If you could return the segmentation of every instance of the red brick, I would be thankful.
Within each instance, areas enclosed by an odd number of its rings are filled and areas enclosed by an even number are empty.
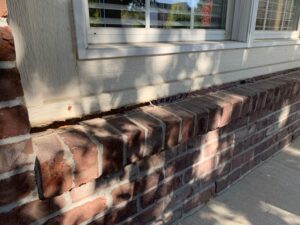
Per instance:
[[[5,101],[14,99],[17,97],[23,96],[23,91],[20,79],[20,77],[19,73],[17,69],[0,69],[0,101]]]
[[[222,95],[224,94],[224,98],[225,97],[231,101],[233,101],[231,102],[237,106],[234,107],[234,111],[235,110],[238,112],[239,107],[241,107],[240,116],[243,116],[241,117],[248,115],[248,114],[251,110],[252,104],[252,100],[250,96],[243,94],[240,92],[235,93],[232,89],[227,90],[221,91]],[[233,90],[235,90],[234,87]]]
[[[157,118],[162,121],[165,125],[166,126],[165,137],[165,142],[164,144],[165,148],[171,148],[177,145],[179,140],[179,137],[181,122],[182,121],[173,114],[167,111],[162,108],[157,108],[147,111],[147,113]]]
[[[229,176],[227,176],[222,178],[221,178],[215,181],[216,189],[215,188],[216,193],[218,193],[224,190],[231,184],[230,181]]]
[[[7,17],[8,11],[7,12],[7,7],[6,0],[0,0],[0,17]]]
[[[133,121],[134,121],[138,124],[140,124],[147,129],[146,145],[145,148],[144,156],[154,154],[160,151],[163,147],[163,135],[164,135],[162,126],[160,122],[148,115],[143,112],[139,112],[132,114],[128,115],[128,119],[129,118]]]
[[[19,174],[15,175],[3,180],[0,180],[0,206],[3,206],[7,204],[15,202],[22,199],[26,197],[34,190],[35,186],[35,181],[34,174],[31,172],[26,172]]]
[[[12,35],[11,30],[8,26],[4,27],[0,27],[0,61],[14,61],[16,57],[15,54],[15,50],[14,43]]]
[[[4,213],[0,214],[0,221],[5,224],[10,225],[16,224],[21,225],[25,225],[33,223],[40,219],[41,219],[51,214],[60,211],[65,205],[66,207],[66,202],[64,198],[61,196],[58,197],[44,200],[38,200],[25,204],[14,209],[7,213]]]
[[[195,121],[195,116],[191,113],[187,111],[186,111],[177,105],[173,104],[166,106],[163,108],[173,113],[182,119],[181,130],[181,135],[182,137],[181,142],[186,142],[193,136],[194,136],[195,131],[194,126],[196,124]]]
[[[195,131],[195,135],[198,135],[206,133],[208,128],[208,122],[209,118],[208,117],[208,113],[206,109],[201,106],[196,105],[191,103],[192,100],[190,99],[176,103],[176,105],[187,111],[189,111],[195,114],[196,116],[195,121],[195,128],[194,126]]]
[[[145,208],[150,205],[153,204],[160,199],[166,196],[177,189],[181,186],[181,178],[178,176],[160,185],[152,190],[141,196],[141,207],[144,208]]]
[[[84,183],[91,181],[100,176],[98,166],[98,155],[99,154],[98,146],[94,143],[87,137],[85,133],[78,129],[70,129],[69,131],[59,134],[59,135],[67,146],[68,146],[73,155],[73,157],[75,164],[75,169],[74,173],[75,183],[78,186]]]
[[[207,202],[208,202],[210,198],[214,195],[214,191],[215,189],[214,184],[212,187],[208,188],[205,190],[191,197],[191,199],[184,204],[184,213],[186,213],[193,209],[194,208],[206,203]]]
[[[103,147],[102,163],[103,171],[103,175],[109,175],[118,172],[122,171],[123,167],[123,152],[126,146],[125,146],[124,142],[120,133],[110,127],[105,120],[101,119],[96,119],[88,121],[83,123],[86,127],[91,136],[93,136]]]
[[[244,109],[243,110],[244,115],[246,115],[249,113],[256,111],[258,109],[257,107],[257,103],[259,95],[256,91],[246,89],[243,87],[234,87],[227,90],[225,91],[227,92],[235,94],[239,96],[241,96],[246,99],[245,100],[244,105],[250,104],[249,105],[249,109],[248,113],[245,111],[247,111],[246,108]]]
[[[234,139],[232,135],[229,135],[224,138],[217,139],[217,140],[211,143],[206,144],[201,151],[202,151],[202,155],[205,157],[210,157],[215,155],[219,152],[228,148],[233,144]]]
[[[126,202],[130,200],[136,195],[137,191],[137,184],[135,183],[125,183],[127,184],[123,184],[113,189],[111,193],[113,201],[113,205],[118,205],[118,204]]]
[[[107,200],[104,198],[100,197],[96,199],[73,209],[51,219],[44,223],[46,225],[54,225],[58,224],[62,225],[79,224],[87,220],[92,218],[96,215],[101,213],[102,212],[107,209]]]
[[[158,201],[160,202],[156,202],[156,204],[151,207],[134,218],[132,219],[134,220],[127,222],[129,223],[124,223],[127,225],[139,225],[146,224],[157,219],[158,218],[163,215],[164,210],[164,206],[163,201]]]
[[[4,108],[0,109],[0,125],[1,123],[0,132],[0,139],[16,136],[25,134],[29,133],[30,129],[29,119],[28,118],[27,109],[23,106],[14,106],[16,107],[8,108]]]
[[[94,194],[98,188],[96,182],[89,182],[89,183],[81,185],[81,186],[74,188],[69,192],[72,200],[72,202],[77,202]]]
[[[57,136],[53,134],[47,135],[33,139],[33,142],[36,147],[37,160],[38,166],[38,171],[41,182],[41,189],[43,197],[48,198],[58,195],[71,189],[73,180],[72,175],[72,165],[70,165],[67,158],[70,153],[65,150],[62,145]]]
[[[17,169],[19,169],[25,166],[33,165],[34,163],[34,157],[33,153],[32,142],[30,138],[29,140],[23,141],[18,143],[5,145],[0,145],[0,173],[8,172]]]
[[[232,120],[237,118],[232,117],[233,109],[233,105],[226,101],[220,98],[213,95],[208,95],[200,99],[204,99],[203,100],[210,104],[213,104],[220,108],[222,112],[221,115],[221,119],[220,119],[218,127],[223,127],[230,123],[231,121]]]
[[[165,199],[166,210],[173,210],[180,205],[187,199],[194,194],[195,194],[195,190],[191,184],[188,184],[173,193],[169,198]]]
[[[232,184],[233,183],[240,178],[241,174],[241,169],[238,169],[234,171],[230,174],[229,174],[228,178],[230,183]]]
[[[201,177],[206,174],[210,173],[214,170],[216,166],[215,161],[216,160],[213,156],[213,158],[207,159],[206,161],[202,162],[194,167],[193,170],[193,176],[194,178]]]
[[[137,213],[137,210],[136,201],[132,201],[127,203],[126,204],[126,205],[122,207],[114,208],[106,215],[88,224],[91,225],[110,225],[117,224],[127,219]]]
[[[146,175],[137,181],[138,183],[138,187],[136,191],[143,193],[150,189],[158,186],[160,182],[162,182],[164,178],[164,175],[162,169],[160,169],[148,175]]]
[[[248,162],[252,159],[253,155],[254,152],[252,151],[249,151],[245,152],[238,156],[232,159],[232,170],[233,170],[239,167]]]
[[[204,108],[208,113],[208,118],[209,118],[208,122],[208,126],[207,131],[215,130],[215,129],[219,128],[221,123],[222,117],[222,111],[223,111],[221,107],[215,104],[210,100],[206,99],[208,98],[204,96],[200,96],[202,97],[197,97],[193,98],[190,102],[195,105],[199,107]]]
[[[176,209],[172,211],[170,211],[164,214],[164,220],[166,222],[162,224],[166,225],[170,225],[173,224],[179,220],[182,216],[182,208],[177,208],[179,209]]]
[[[231,119],[232,121],[241,117],[242,116],[243,104],[243,99],[242,99],[236,95],[234,95],[234,94],[222,91],[218,91],[218,92],[211,94],[211,96],[215,97],[225,102],[223,105],[226,105],[226,102],[231,104],[232,106]]]
[[[180,157],[175,160],[172,161],[167,164],[165,170],[165,176],[167,177],[172,176],[177,173],[184,170],[185,169],[189,167],[194,164],[197,157],[193,157],[195,156],[195,153],[189,153],[191,154],[186,154]]]
[[[243,88],[248,91],[256,93],[257,99],[257,103],[255,111],[259,111],[264,109],[266,105],[267,95],[268,95],[267,90],[267,88],[261,87],[256,87],[256,82],[255,84],[244,86]]]
[[[108,123],[120,131],[122,134],[127,136],[127,158],[128,162],[135,162],[143,157],[145,153],[145,140],[146,136],[145,131],[144,129],[139,127],[124,116],[120,116],[122,117],[117,117],[110,119],[107,120]]]
[[[166,161],[165,156],[165,152],[161,152],[161,153],[156,154],[149,157],[147,157],[143,159],[138,162],[137,163],[141,172],[145,172],[150,170],[154,168],[163,167],[165,165]]]

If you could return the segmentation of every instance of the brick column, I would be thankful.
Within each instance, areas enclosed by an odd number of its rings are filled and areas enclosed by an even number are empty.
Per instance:
[[[5,0],[0,0],[0,221],[4,224],[11,224],[5,214],[11,211],[21,203],[25,203],[32,200],[36,196],[35,192],[34,165],[34,158],[30,133],[30,127],[27,110],[24,104],[22,87],[20,79],[20,75],[16,67],[15,56],[15,52],[13,38],[10,28],[7,23],[7,9]]]

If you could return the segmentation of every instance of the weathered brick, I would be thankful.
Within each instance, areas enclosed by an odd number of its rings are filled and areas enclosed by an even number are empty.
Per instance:
[[[178,176],[177,176],[166,182],[160,185],[152,190],[141,196],[141,200],[140,198],[142,208],[145,208],[150,205],[153,204],[160,199],[166,196],[177,189],[181,186],[181,178]]]
[[[217,97],[213,95],[208,95],[201,98],[204,100],[208,103],[217,105],[222,110],[222,114],[221,119],[219,123],[219,127],[223,127],[230,123],[231,119],[232,120],[237,118],[232,117],[233,109],[233,105],[225,100],[221,98]],[[236,114],[235,116],[237,116]]]
[[[76,202],[77,202],[94,194],[98,189],[96,182],[90,182],[85,184],[84,184],[78,187],[72,189],[69,193],[73,203]]]
[[[267,95],[268,95],[267,88],[261,86],[259,87],[256,86],[256,82],[255,84],[251,84],[244,87],[243,87],[245,90],[250,91],[256,93],[256,96],[258,96],[257,101],[257,103],[255,111],[258,111],[264,109],[266,105]]]
[[[6,179],[0,180],[0,206],[3,206],[7,204],[15,202],[22,199],[26,197],[34,190],[35,186],[35,180],[33,172],[26,172],[24,173],[18,174],[10,177]]]
[[[243,99],[233,94],[231,94],[227,92],[221,91],[217,91],[219,92],[213,93],[210,95],[219,99],[223,102],[224,101],[223,105],[226,105],[226,102],[231,104],[232,109],[231,116],[231,121],[232,121],[241,117],[243,108]]]
[[[62,225],[79,224],[87,220],[92,218],[96,215],[102,212],[106,209],[107,209],[107,200],[104,198],[100,197],[96,199],[86,203],[82,205],[72,209],[69,211],[63,213],[49,220],[45,223],[43,224],[48,225],[54,225],[58,224]]]
[[[64,207],[66,206],[66,202],[64,198],[61,196],[59,196],[54,198],[43,200],[37,200],[17,207],[10,211],[6,213],[1,213],[0,216],[0,221],[4,224],[11,225],[15,224],[22,225],[27,225],[36,222],[36,221],[45,217],[53,213],[58,212]]]
[[[217,139],[217,140],[207,144],[203,146],[202,151],[201,149],[203,157],[210,157],[215,155],[219,152],[228,148],[232,145],[234,140],[234,136],[233,135],[229,135],[223,138]]]
[[[170,225],[175,223],[174,222],[178,221],[182,216],[183,215],[182,208],[179,208],[168,212],[164,214],[164,223],[162,224],[166,225]]]
[[[177,105],[173,104],[166,106],[164,106],[164,109],[168,111],[173,113],[182,119],[181,128],[181,142],[187,142],[195,133],[195,126],[194,128],[195,122],[195,116],[191,113],[187,111],[186,111]]]
[[[37,161],[38,165],[37,170],[38,175],[39,173],[41,187],[40,187],[43,197],[48,198],[58,195],[64,192],[69,191],[72,187],[73,178],[72,167],[70,164],[71,153],[65,150],[58,138],[54,133],[49,135],[42,136],[33,139],[33,142],[36,147]]]
[[[16,136],[25,134],[29,133],[30,129],[29,119],[28,118],[27,109],[23,106],[14,106],[16,107],[8,108],[4,108],[0,109],[0,125],[1,123],[0,130],[0,139]]]
[[[195,135],[200,135],[206,133],[208,129],[208,113],[206,109],[201,106],[190,103],[194,100],[189,99],[187,100],[176,103],[176,105],[192,113],[196,116],[195,121],[196,121],[195,124],[194,128],[195,130]]]
[[[143,193],[149,190],[150,189],[158,186],[160,182],[162,182],[164,178],[164,174],[162,170],[163,169],[159,169],[148,175],[146,175],[138,180],[137,183],[139,185],[135,187],[137,187],[135,191],[137,191],[141,193]]]
[[[0,69],[0,101],[5,101],[14,99],[17,97],[23,96],[23,91],[18,70],[14,68],[15,69]]]
[[[157,108],[147,111],[147,113],[157,118],[162,121],[165,125],[166,129],[165,134],[165,142],[164,144],[165,148],[171,148],[177,145],[179,140],[180,129],[182,121],[177,117],[173,114],[167,111],[162,108]]]
[[[205,96],[200,96],[192,99],[190,102],[193,104],[203,108],[207,110],[208,114],[209,121],[208,122],[208,127],[207,131],[215,130],[216,129],[220,127],[222,119],[223,111],[222,107],[214,103]]]
[[[145,155],[146,135],[145,131],[144,129],[139,127],[124,116],[119,116],[121,117],[117,117],[110,119],[107,120],[108,123],[120,131],[122,134],[127,136],[127,158],[128,162],[134,162],[141,158]]]
[[[29,140],[23,141],[18,143],[5,145],[0,145],[0,173],[8,172],[17,169],[19,169],[25,166],[29,166],[34,164],[34,160],[35,158],[33,152],[32,143],[30,138]]]
[[[113,189],[111,193],[113,201],[113,205],[118,205],[118,204],[126,202],[130,200],[134,197],[136,196],[137,192],[137,183],[131,182],[133,183],[126,183],[119,186]]]
[[[76,186],[89,182],[100,176],[98,166],[98,158],[100,153],[98,149],[98,146],[89,139],[84,132],[79,129],[73,128],[65,132],[58,134],[66,145],[67,145],[72,153],[73,159],[75,164],[74,177],[74,181]]]
[[[215,181],[215,188],[216,186],[215,190],[217,194],[218,193],[224,190],[230,185],[230,181],[229,176],[225,176],[225,177],[219,179]]]
[[[146,128],[147,129],[146,144],[144,151],[144,156],[154,154],[160,151],[163,147],[163,137],[164,135],[162,126],[160,122],[143,112],[138,112],[133,114],[129,114],[128,117],[129,118],[136,123]]]
[[[190,180],[194,179],[198,179],[202,177],[204,177],[204,175],[211,173],[216,167],[216,159],[213,157],[212,157],[198,164],[192,168],[187,170],[185,173],[185,182],[187,182]]]
[[[152,169],[159,168],[164,166],[166,162],[165,156],[165,152],[161,152],[161,153],[156,154],[149,157],[147,157],[143,159],[138,162],[137,163],[141,172],[145,172],[150,170]]]
[[[221,91],[219,92],[222,93],[221,98],[223,94],[224,96],[225,97],[234,104],[233,111],[239,112],[239,108],[241,108],[240,111],[240,116],[242,117],[248,115],[248,114],[251,110],[252,104],[252,100],[250,96],[242,93],[238,91],[236,92],[234,92],[235,88],[227,90]]]
[[[187,199],[194,194],[195,194],[195,190],[193,189],[193,185],[189,184],[186,185],[174,192],[173,193],[171,196],[169,196],[165,199],[164,200],[166,206],[166,210],[172,210],[180,205]],[[196,182],[199,183],[201,182]],[[200,186],[199,184],[198,186]]]
[[[14,61],[16,57],[15,54],[15,50],[14,43],[11,31],[11,29],[7,26],[3,27],[0,27],[0,61]]]
[[[126,203],[126,205],[122,207],[114,208],[107,214],[100,218],[88,224],[91,225],[106,225],[111,224],[111,225],[120,223],[121,222],[127,219],[137,213],[137,210],[136,201],[133,201]]]
[[[207,202],[208,202],[210,198],[214,195],[215,191],[215,188],[213,184],[211,187],[191,197],[189,201],[187,201],[184,205],[184,212],[186,213],[193,209],[194,208],[206,203]]]
[[[255,152],[251,151],[247,151],[232,159],[232,170],[233,170],[239,167],[248,162],[253,158],[253,153]]]
[[[186,154],[180,157],[175,160],[173,160],[166,165],[165,172],[165,176],[167,177],[172,176],[177,173],[189,167],[195,163],[196,157],[194,157],[195,153],[188,153],[190,154]]]
[[[102,175],[109,175],[118,172],[122,171],[123,167],[123,163],[125,160],[123,157],[124,150],[127,150],[121,133],[117,132],[116,130],[109,126],[105,120],[101,119],[93,119],[95,120],[85,121],[83,124],[92,137],[96,139],[102,146]]]
[[[8,12],[7,9],[6,0],[0,0],[0,17],[7,17]]]
[[[255,91],[246,89],[243,87],[235,87],[227,90],[226,91],[230,93],[233,93],[239,96],[244,96],[242,97],[246,98],[244,105],[250,104],[249,105],[249,111],[248,113],[243,110],[246,116],[249,113],[254,112],[259,109],[256,107],[258,106],[258,102],[259,94]]]
[[[127,223],[124,224],[129,225],[137,225],[146,224],[153,221],[158,218],[163,214],[164,210],[164,206],[163,201],[158,201],[153,206],[149,208],[145,211],[140,214]]]

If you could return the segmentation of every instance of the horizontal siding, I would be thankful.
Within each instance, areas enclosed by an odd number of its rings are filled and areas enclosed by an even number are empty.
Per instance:
[[[31,123],[35,125],[84,115],[99,111],[105,111],[127,105],[143,102],[184,92],[192,91],[213,85],[225,83],[299,66],[300,58],[299,46],[295,45],[246,49],[225,50],[151,56],[81,61],[76,61],[76,47],[71,0],[29,0],[25,1],[11,0],[7,2],[10,13],[10,22],[13,30],[17,52],[17,62],[20,72]]]
[[[39,126],[39,125],[51,122],[51,118],[55,118],[57,120],[62,120],[69,118],[78,117],[100,111],[106,111],[127,105],[131,105],[135,103],[139,103],[148,101],[163,97],[196,90],[206,87],[212,86],[249,78],[292,68],[299,67],[300,63],[300,60],[286,63],[271,65],[225,73],[212,76],[206,76],[193,79],[188,79],[155,85],[129,89],[120,91],[105,93],[84,97],[80,97],[63,101],[49,102],[37,107],[30,107],[29,109],[30,120],[33,126]]]

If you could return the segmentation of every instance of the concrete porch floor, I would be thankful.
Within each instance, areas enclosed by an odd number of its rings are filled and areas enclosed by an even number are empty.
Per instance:
[[[178,225],[300,225],[300,137],[289,146],[250,173],[219,196],[210,201],[206,206],[198,210],[182,220],[178,222]]]

